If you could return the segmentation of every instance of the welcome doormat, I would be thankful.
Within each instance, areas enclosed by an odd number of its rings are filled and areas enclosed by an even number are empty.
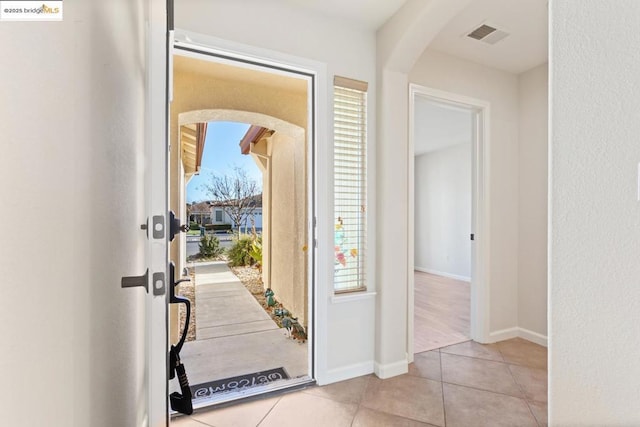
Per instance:
[[[269,383],[290,378],[283,367],[279,367],[274,369],[217,380],[201,384],[195,385],[190,387],[193,395],[193,400],[205,399],[216,394],[230,392],[268,384]]]

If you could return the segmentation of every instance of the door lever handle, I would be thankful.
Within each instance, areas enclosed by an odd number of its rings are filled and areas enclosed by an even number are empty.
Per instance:
[[[189,225],[187,224],[180,225],[180,219],[176,217],[174,212],[170,210],[169,215],[169,226],[170,230],[169,241],[173,241],[175,235],[181,232],[185,233],[189,231]]]
[[[175,280],[175,263],[169,262],[169,303],[180,303],[185,305],[186,313],[184,327],[180,338],[177,344],[171,346],[169,354],[170,365],[169,378],[172,379],[177,375],[181,392],[175,392],[170,395],[170,405],[173,410],[189,415],[193,412],[192,395],[185,368],[180,359],[180,352],[185,341],[189,326],[191,313],[191,308],[190,301],[186,298],[175,295],[175,286],[182,282],[188,281],[191,279],[185,279]]]
[[[148,294],[148,284],[149,270],[147,269],[143,275],[139,276],[128,276],[122,277],[121,282],[121,287],[123,288],[140,287],[144,287]]]

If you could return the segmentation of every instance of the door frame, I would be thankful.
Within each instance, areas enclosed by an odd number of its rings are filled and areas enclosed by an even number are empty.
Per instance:
[[[328,131],[321,124],[327,123],[327,94],[319,88],[326,88],[327,72],[325,64],[310,60],[192,32],[176,29],[174,33],[174,42],[169,53],[172,58],[175,51],[188,56],[197,56],[202,59],[276,73],[293,74],[307,78],[309,91],[308,102],[308,123],[306,131],[306,144],[308,151],[307,169],[309,173],[307,189],[309,195],[307,216],[308,242],[307,258],[308,266],[308,308],[309,373],[311,381],[324,379],[327,363],[326,352],[318,350],[326,347],[326,317],[320,313],[326,313],[327,300],[317,296],[327,292],[327,283],[331,283],[327,272],[332,272],[329,243],[333,243],[324,235],[331,236],[332,225],[330,220],[332,216],[328,194],[329,183],[315,172],[319,170],[328,170],[330,145],[317,142],[327,140]]]
[[[415,143],[414,139],[415,111],[415,97],[425,98],[438,102],[464,108],[476,112],[475,126],[473,130],[474,140],[472,144],[472,231],[474,238],[471,246],[472,250],[471,282],[470,289],[470,339],[482,343],[490,342],[489,332],[490,296],[489,265],[490,224],[489,197],[490,159],[490,102],[411,83],[409,87],[409,135],[407,165],[408,175],[408,240],[407,269],[408,273],[407,316],[407,358],[410,364],[414,358],[414,308],[415,218],[415,176],[414,165]]]

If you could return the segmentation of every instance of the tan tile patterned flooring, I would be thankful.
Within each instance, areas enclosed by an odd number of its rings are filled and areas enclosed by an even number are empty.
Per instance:
[[[454,427],[459,426],[547,426],[547,353],[544,347],[517,338],[490,345],[481,345],[470,341],[415,355],[415,361],[410,365],[408,374],[384,380],[371,375],[321,387],[314,387],[296,392],[203,412],[173,420],[170,425],[180,427],[225,427],[286,426],[321,427],[436,426]]]

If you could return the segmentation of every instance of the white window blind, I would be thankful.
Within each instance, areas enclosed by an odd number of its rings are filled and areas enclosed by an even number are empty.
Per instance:
[[[366,290],[366,276],[365,271],[367,229],[366,218],[366,105],[367,83],[335,76],[334,81],[334,214],[335,230],[334,289],[335,293]]]

